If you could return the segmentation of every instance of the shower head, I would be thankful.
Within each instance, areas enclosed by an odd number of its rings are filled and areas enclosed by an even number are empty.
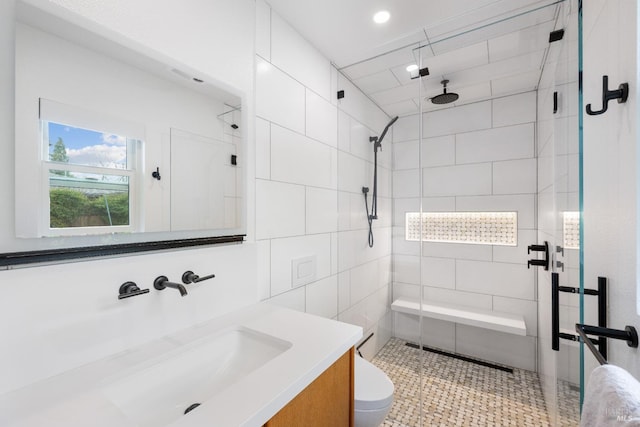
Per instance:
[[[441,82],[443,85],[443,93],[435,96],[430,99],[433,104],[447,104],[455,101],[459,98],[459,94],[453,92],[447,93],[446,85],[450,82],[446,79]]]
[[[387,124],[382,133],[379,137],[372,136],[369,139],[370,142],[374,142],[374,152],[377,152],[378,148],[381,148],[381,143],[387,132],[390,127],[397,121],[399,117],[397,116],[396,116]]]
[[[387,124],[378,140],[378,142],[381,142],[386,134],[389,128],[397,121],[399,117],[397,116],[396,116]]]

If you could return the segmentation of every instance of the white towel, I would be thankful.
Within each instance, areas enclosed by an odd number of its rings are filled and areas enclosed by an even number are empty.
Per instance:
[[[581,427],[632,426],[640,426],[640,384],[632,375],[622,368],[612,365],[602,365],[593,370],[586,390],[580,425]]]

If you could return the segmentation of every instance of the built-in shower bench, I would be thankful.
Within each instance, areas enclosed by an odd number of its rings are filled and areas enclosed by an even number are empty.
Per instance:
[[[422,304],[417,300],[406,298],[398,298],[391,304],[391,309],[397,312],[422,316],[492,330],[524,336],[526,336],[526,326],[523,316],[513,314],[448,304],[429,302],[422,302]]]

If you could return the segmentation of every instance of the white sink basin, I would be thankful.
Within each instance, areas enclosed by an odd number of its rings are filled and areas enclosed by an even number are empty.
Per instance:
[[[290,342],[243,327],[237,327],[211,337],[204,338],[131,369],[131,373],[103,387],[101,392],[122,411],[124,415],[140,427],[157,427],[167,425],[184,415],[185,410],[195,403],[204,403],[214,395],[262,366],[284,352],[292,346]]]

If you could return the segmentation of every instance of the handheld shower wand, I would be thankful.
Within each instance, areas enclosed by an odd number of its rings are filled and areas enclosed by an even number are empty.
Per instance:
[[[374,143],[374,176],[371,209],[371,214],[369,211],[367,196],[369,189],[368,187],[363,187],[362,190],[365,200],[365,205],[369,227],[368,243],[370,247],[373,247],[374,241],[372,227],[372,220],[378,219],[377,212],[377,153],[379,148],[381,151],[381,143],[390,127],[400,118],[396,116],[386,125],[382,133],[379,137],[375,136],[370,137],[369,141]]]

